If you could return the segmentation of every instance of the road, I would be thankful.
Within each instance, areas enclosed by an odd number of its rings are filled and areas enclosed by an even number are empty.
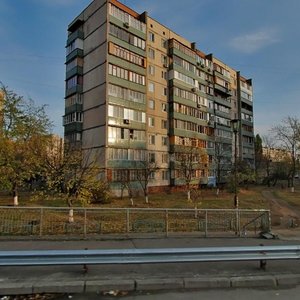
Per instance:
[[[0,295],[6,295],[15,291],[19,293],[44,292],[82,293],[84,291],[94,292],[108,290],[134,291],[157,290],[176,290],[186,288],[187,281],[204,281],[208,288],[219,280],[229,286],[243,287],[259,285],[265,287],[276,287],[292,283],[300,283],[300,261],[268,261],[266,271],[261,270],[257,261],[233,262],[185,263],[122,265],[112,265],[90,266],[88,272],[84,274],[81,266],[58,266],[36,267],[0,267]],[[169,248],[192,247],[227,246],[266,245],[291,245],[300,244],[299,240],[267,240],[251,238],[170,238],[148,239],[91,240],[71,241],[20,241],[0,240],[0,250],[61,249],[109,249],[132,248]],[[287,276],[283,278],[279,276]]]

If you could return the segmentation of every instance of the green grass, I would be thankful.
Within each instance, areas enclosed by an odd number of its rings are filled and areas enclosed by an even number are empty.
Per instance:
[[[234,194],[230,193],[225,190],[220,191],[219,197],[216,194],[216,190],[212,189],[205,190],[202,190],[196,201],[187,202],[187,196],[185,192],[159,193],[149,195],[149,203],[147,204],[142,196],[134,197],[134,207],[139,208],[190,208],[194,209],[196,207],[200,209],[229,209],[234,208]],[[277,196],[285,200],[291,205],[300,208],[300,185],[298,184],[295,189],[295,193],[291,193],[288,188],[274,187],[269,188],[265,186],[251,186],[248,188],[239,188],[238,195],[240,208],[249,209],[269,209],[269,205],[268,201],[264,199],[261,193],[262,190],[269,189],[273,191]],[[35,206],[58,207],[66,207],[67,205],[66,201],[56,196],[46,197],[39,195],[34,195],[30,193],[21,192],[19,198],[19,206]],[[101,205],[97,204],[89,205],[89,207],[109,207],[114,208],[118,207],[122,208],[127,207],[132,207],[128,197],[124,197],[124,199],[116,198],[112,198],[110,203]],[[0,195],[0,205],[5,206],[13,204],[12,196],[2,192]],[[82,206],[82,204],[78,202],[73,204],[76,206]]]

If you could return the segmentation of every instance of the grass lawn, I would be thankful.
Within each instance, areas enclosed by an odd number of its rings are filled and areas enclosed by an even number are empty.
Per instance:
[[[205,209],[229,209],[234,208],[234,194],[226,191],[220,191],[219,196],[216,195],[216,190],[210,189],[205,189],[200,192],[196,201],[188,202],[186,193],[180,192],[153,194],[149,194],[149,204],[145,203],[144,197],[140,196],[134,198],[134,207],[139,208],[196,208],[194,207]],[[251,187],[248,189],[240,188],[238,193],[239,201],[239,208],[258,209],[268,208],[268,205],[261,195],[261,191],[263,187]],[[60,207],[66,206],[66,202],[59,198],[55,197],[48,198],[33,196],[29,193],[21,193],[19,197],[19,206],[37,206]],[[100,205],[94,204],[88,206],[90,207],[132,207],[130,201],[126,196],[124,199],[116,198],[112,198],[110,203]],[[12,196],[4,193],[0,193],[0,205],[5,206],[12,205]],[[83,206],[79,203],[75,203],[74,206]]]

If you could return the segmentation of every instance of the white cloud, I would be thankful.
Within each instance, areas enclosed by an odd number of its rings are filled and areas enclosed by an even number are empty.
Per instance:
[[[258,51],[263,48],[280,41],[277,31],[272,29],[262,29],[262,30],[255,32],[246,34],[233,38],[230,42],[231,47],[232,47],[239,51],[247,54],[251,54]]]

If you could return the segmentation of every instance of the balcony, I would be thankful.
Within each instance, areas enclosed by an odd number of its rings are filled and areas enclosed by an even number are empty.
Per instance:
[[[70,54],[66,56],[66,62],[67,62],[77,57],[81,57],[82,59],[83,55],[83,50],[81,49],[76,48],[78,49],[73,50]]]
[[[65,134],[73,132],[81,132],[83,127],[82,123],[80,122],[75,122],[67,124],[64,125],[65,133]]]
[[[83,108],[83,105],[81,104],[78,103],[74,104],[70,106],[65,108],[65,115],[75,112],[82,112]]]
[[[80,39],[84,39],[84,34],[82,30],[80,29],[77,30],[69,35],[67,41],[67,45],[68,45],[73,41],[78,38]]]
[[[68,89],[66,89],[65,97],[67,97],[73,94],[78,93],[82,93],[83,90],[83,86],[78,84],[77,85]]]
[[[70,70],[66,72],[66,79],[68,79],[76,75],[83,75],[83,67],[79,66],[77,66],[75,67]]]
[[[230,90],[227,88],[215,83],[214,87],[216,91],[228,97],[230,97],[232,94],[231,90]]]

